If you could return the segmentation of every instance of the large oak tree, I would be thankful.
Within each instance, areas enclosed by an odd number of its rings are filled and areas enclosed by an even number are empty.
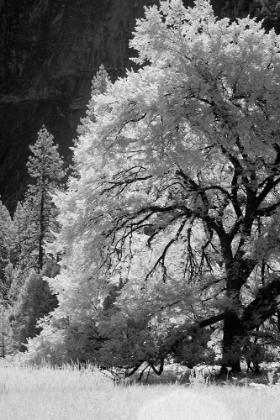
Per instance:
[[[111,284],[120,284],[113,309],[100,323],[108,339],[114,335],[114,345],[107,347],[108,354],[119,351],[130,355],[131,367],[148,360],[150,349],[142,350],[152,337],[158,350],[158,361],[171,354],[186,352],[191,338],[198,337],[204,329],[222,322],[222,367],[239,371],[243,337],[259,329],[265,321],[277,313],[280,290],[279,271],[280,143],[279,139],[280,91],[280,38],[272,31],[266,34],[259,23],[248,18],[232,23],[227,19],[217,20],[208,1],[196,0],[194,8],[185,9],[181,0],[169,0],[145,10],[145,19],[138,20],[131,46],[138,51],[138,58],[133,59],[140,67],[138,72],[128,71],[125,78],[107,86],[107,91],[94,99],[95,120],[89,120],[74,148],[76,175],[70,180],[68,191],[57,195],[56,203],[60,210],[61,233],[55,247],[64,253],[62,273],[56,282],[67,283],[72,292],[92,287],[92,295],[86,294],[97,309]],[[123,326],[126,319],[136,313],[134,344],[130,341],[130,350],[123,344],[130,339]],[[136,353],[129,353],[133,347],[143,346],[137,360]]]

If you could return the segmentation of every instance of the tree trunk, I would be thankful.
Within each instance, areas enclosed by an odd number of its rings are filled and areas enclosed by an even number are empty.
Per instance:
[[[44,191],[44,186],[42,189],[40,204],[40,219],[39,244],[39,252],[38,259],[39,271],[41,271],[43,267],[44,249],[43,251],[44,238],[45,234],[44,229],[45,231],[44,215],[45,207],[44,196],[45,192]],[[44,179],[43,177],[43,181],[44,183]]]
[[[227,374],[228,372],[228,367],[232,373],[240,373],[241,371],[240,361],[241,355],[241,340],[244,333],[241,322],[235,312],[229,311],[225,314],[223,332],[222,365],[220,375]]]
[[[227,297],[231,302],[225,314],[224,320],[223,333],[222,356],[222,365],[220,374],[228,373],[228,369],[233,373],[241,373],[241,368],[240,361],[242,353],[242,338],[244,334],[244,327],[238,316],[241,307],[240,294],[241,288],[252,271],[253,264],[243,259],[242,251],[233,258],[231,248],[229,249],[228,243],[224,243],[224,258],[226,262],[227,282]]]

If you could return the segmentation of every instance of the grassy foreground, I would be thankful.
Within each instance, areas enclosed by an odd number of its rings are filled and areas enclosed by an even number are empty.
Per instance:
[[[0,420],[129,420],[145,420],[162,420],[185,419],[206,420],[214,418],[216,407],[221,403],[225,406],[226,413],[223,420],[280,420],[280,386],[278,385],[256,389],[249,387],[228,386],[188,387],[178,385],[120,386],[115,386],[112,382],[97,371],[82,373],[78,370],[69,369],[55,370],[48,368],[37,369],[14,367],[0,367]],[[163,406],[166,399],[168,408],[175,406],[173,401],[179,393],[186,402],[177,407],[179,411],[172,419]]]

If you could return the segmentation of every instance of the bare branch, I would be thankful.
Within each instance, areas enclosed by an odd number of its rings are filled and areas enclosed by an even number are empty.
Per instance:
[[[163,271],[163,282],[165,282],[167,277],[167,270],[165,264],[165,260],[167,253],[169,249],[178,239],[183,229],[187,222],[187,220],[183,220],[183,221],[180,226],[176,233],[175,237],[173,238],[168,242],[159,258],[157,260],[152,268],[146,276],[145,279],[146,280],[154,273],[156,269],[159,265],[162,267]]]

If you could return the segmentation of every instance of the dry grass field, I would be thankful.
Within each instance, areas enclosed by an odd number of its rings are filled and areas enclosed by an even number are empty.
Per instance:
[[[280,420],[280,385],[254,387],[248,386],[233,386],[232,384],[220,386],[211,385],[207,386],[195,384],[191,387],[177,384],[141,385],[134,384],[129,386],[119,385],[115,387],[113,382],[96,370],[82,372],[77,369],[64,368],[56,370],[46,367],[38,369],[0,365],[0,420],[135,420],[175,420],[208,420],[213,419],[220,420],[218,413],[223,416],[223,420]],[[175,412],[177,417],[171,417]]]

